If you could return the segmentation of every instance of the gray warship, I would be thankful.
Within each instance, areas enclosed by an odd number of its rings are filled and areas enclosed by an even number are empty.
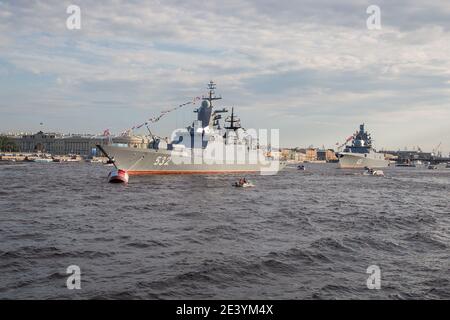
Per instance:
[[[370,134],[365,131],[364,124],[361,124],[359,130],[353,136],[351,144],[346,146],[343,152],[338,153],[339,159],[339,168],[381,168],[389,166],[389,161],[385,159],[385,155],[382,153],[378,153],[372,146],[372,139]]]
[[[185,128],[174,130],[171,139],[163,139],[152,134],[149,127],[149,143],[141,147],[120,146],[113,144],[109,145],[97,146],[114,164],[117,169],[124,170],[131,175],[158,174],[215,174],[257,172],[268,175],[277,173],[285,164],[271,157],[270,146],[266,149],[261,146],[255,130],[247,130],[242,127],[233,107],[230,114],[221,125],[222,114],[230,112],[225,108],[218,109],[214,105],[215,101],[223,99],[215,94],[216,86],[212,80],[208,85],[208,94],[202,97],[201,106],[193,111],[197,114],[197,119]]]

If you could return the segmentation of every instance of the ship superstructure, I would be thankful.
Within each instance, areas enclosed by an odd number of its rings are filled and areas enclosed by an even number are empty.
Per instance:
[[[389,161],[385,159],[385,155],[383,153],[379,153],[373,148],[371,135],[365,129],[365,125],[361,123],[359,131],[356,132],[351,140],[351,144],[346,146],[343,152],[339,152],[339,168],[380,168],[389,166]]]

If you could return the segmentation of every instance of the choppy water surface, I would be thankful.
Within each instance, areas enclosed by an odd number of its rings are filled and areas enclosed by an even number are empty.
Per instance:
[[[391,168],[385,170],[386,178],[363,176],[356,171],[338,170],[335,165],[308,165],[305,172],[287,168],[276,176],[246,176],[256,184],[255,188],[243,189],[230,187],[238,176],[159,176],[131,177],[128,185],[106,184],[106,176],[110,168],[91,164],[32,164],[0,165],[0,298],[51,299],[57,298],[172,299],[186,298],[339,299],[391,299],[450,299],[450,169]],[[66,285],[66,267],[74,264],[80,266],[82,274],[81,290],[67,290]],[[381,290],[368,290],[366,284],[368,266],[374,264],[381,268]]]

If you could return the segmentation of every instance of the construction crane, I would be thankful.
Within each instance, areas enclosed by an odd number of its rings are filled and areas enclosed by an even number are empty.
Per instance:
[[[438,155],[436,156],[441,157],[441,151],[440,153],[439,149],[442,143],[441,141],[432,151],[433,156],[434,155]]]

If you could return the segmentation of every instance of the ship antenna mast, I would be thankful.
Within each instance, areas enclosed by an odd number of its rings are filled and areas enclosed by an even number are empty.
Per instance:
[[[225,121],[229,123],[229,125],[225,127],[225,129],[232,130],[236,130],[240,128],[241,128],[240,121],[240,119],[236,117],[235,118],[234,111],[234,107],[232,107],[232,112],[231,114]]]
[[[207,87],[209,91],[208,93],[208,97],[203,97],[203,100],[208,100],[211,107],[213,106],[212,101],[216,100],[220,100],[223,98],[220,96],[217,97],[215,94],[216,84],[212,81],[211,80],[208,84],[208,87]]]

